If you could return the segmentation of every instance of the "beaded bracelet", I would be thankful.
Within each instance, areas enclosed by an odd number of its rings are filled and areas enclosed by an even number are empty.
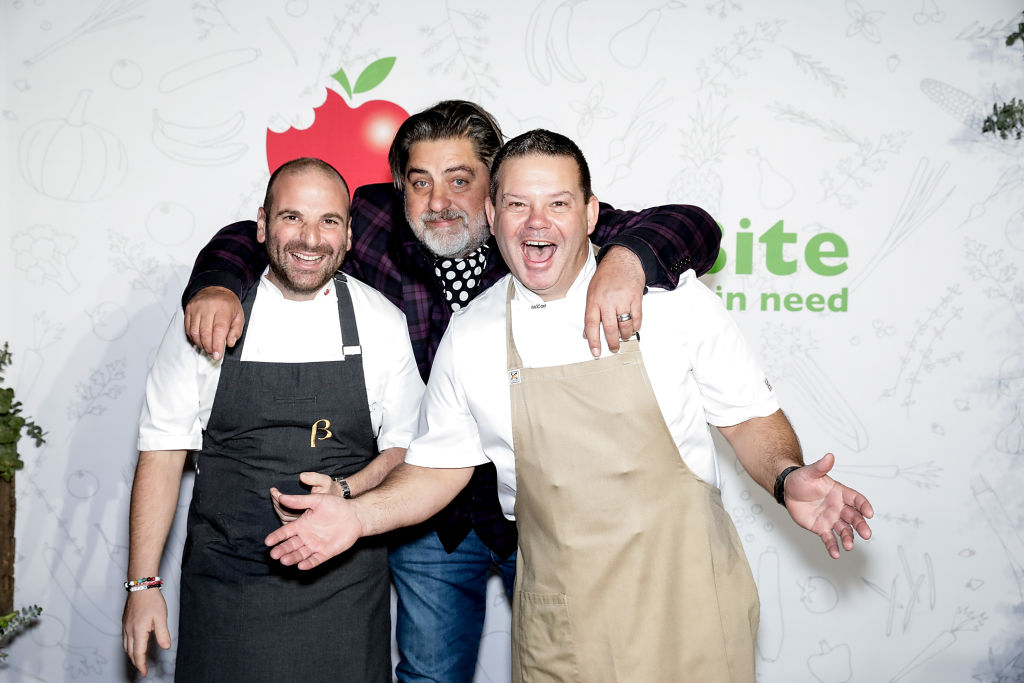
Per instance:
[[[161,577],[156,576],[128,580],[122,583],[127,592],[135,592],[145,590],[152,588],[161,588],[163,581]]]

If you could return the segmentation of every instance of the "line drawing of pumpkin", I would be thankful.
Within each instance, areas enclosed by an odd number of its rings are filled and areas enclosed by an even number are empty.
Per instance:
[[[118,137],[105,129],[85,121],[84,116],[91,90],[81,90],[68,118],[43,120],[29,127],[23,134],[19,143],[19,169],[23,178],[33,189],[50,198],[78,202],[92,201],[106,196],[124,180],[127,170],[127,156],[124,146]]]

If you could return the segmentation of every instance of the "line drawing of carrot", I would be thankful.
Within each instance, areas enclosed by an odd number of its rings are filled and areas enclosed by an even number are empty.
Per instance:
[[[977,613],[970,609],[961,607],[957,609],[950,628],[940,633],[916,655],[891,679],[889,683],[895,683],[905,677],[912,671],[938,655],[956,643],[958,633],[965,631],[978,631],[984,624],[987,618],[984,612]]]

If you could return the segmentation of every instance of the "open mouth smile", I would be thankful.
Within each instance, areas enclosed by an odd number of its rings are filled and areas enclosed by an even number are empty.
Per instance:
[[[527,240],[522,243],[522,250],[525,260],[529,263],[533,263],[538,264],[547,262],[552,258],[557,249],[556,245],[550,242],[537,240]]]

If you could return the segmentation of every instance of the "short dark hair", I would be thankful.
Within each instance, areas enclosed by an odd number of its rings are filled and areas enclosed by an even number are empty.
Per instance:
[[[584,201],[589,201],[592,195],[591,177],[588,164],[580,148],[569,137],[544,129],[535,129],[509,140],[495,156],[491,166],[489,192],[492,203],[496,204],[497,194],[497,177],[501,164],[508,159],[536,155],[540,155],[571,158],[576,162]]]
[[[403,188],[403,182],[411,148],[416,142],[466,138],[472,143],[478,160],[488,167],[504,139],[501,129],[493,116],[477,104],[462,100],[446,100],[409,117],[398,129],[389,151],[388,160],[394,184],[400,192]]]
[[[286,162],[280,166],[272,173],[268,182],[263,204],[264,213],[270,215],[273,196],[273,188],[278,177],[284,174],[297,173],[312,170],[318,170],[326,175],[337,177],[345,187],[346,195],[350,194],[347,183],[341,173],[330,164],[318,158],[310,157],[300,157]]]

